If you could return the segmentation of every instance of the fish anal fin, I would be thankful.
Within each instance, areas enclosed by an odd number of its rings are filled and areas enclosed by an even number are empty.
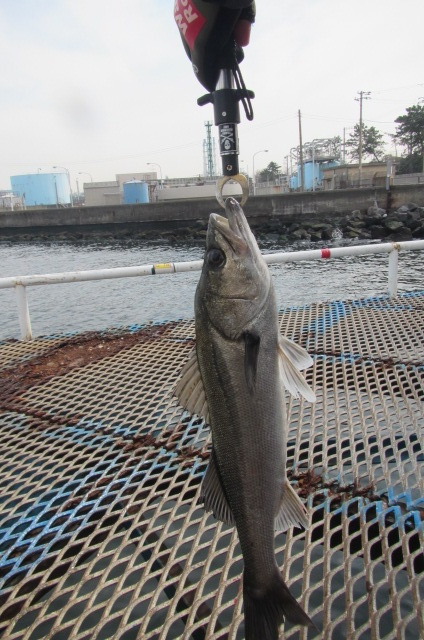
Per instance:
[[[179,402],[182,407],[190,412],[204,418],[206,422],[209,422],[209,415],[206,397],[197,359],[196,350],[193,350],[190,354],[189,358],[182,370],[181,377],[176,386],[173,393],[177,397]]]
[[[284,484],[282,496],[279,511],[275,519],[275,530],[280,531],[285,531],[292,526],[307,528],[308,526],[308,513],[304,505],[288,481],[287,480]]]
[[[229,525],[235,526],[235,521],[224,491],[214,451],[212,449],[212,454],[202,483],[201,494],[204,504],[205,511],[212,511],[215,518]]]

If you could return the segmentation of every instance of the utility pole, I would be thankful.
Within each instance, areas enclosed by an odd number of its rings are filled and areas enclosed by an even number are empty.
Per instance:
[[[289,155],[287,155],[286,157],[285,155],[286,165],[286,185],[289,189],[290,184],[289,173]]]
[[[301,112],[299,108],[298,112],[299,128],[299,138],[300,152],[299,156],[300,166],[300,178],[301,176],[300,191],[303,192],[304,190],[304,174],[303,151],[302,133],[301,116]]]
[[[424,142],[423,140],[422,149],[422,171],[424,174]],[[424,102],[424,98],[422,97],[421,96],[418,100],[418,105],[422,105]],[[397,157],[397,153],[396,151],[396,155]],[[423,136],[424,138],[424,133]],[[396,147],[395,148],[396,150]]]
[[[204,176],[208,178],[212,178],[216,175],[215,158],[215,151],[214,140],[212,137],[211,130],[213,122],[207,121],[204,123],[206,130],[206,138],[203,142],[204,162]]]
[[[359,135],[359,165],[358,170],[359,176],[359,188],[362,184],[362,165],[363,143],[363,99],[370,99],[369,97],[371,92],[359,91],[359,98],[355,98],[356,101],[359,101],[360,105],[360,117],[359,128],[360,126]]]
[[[346,163],[346,154],[345,150],[346,144],[346,129],[344,126],[343,131],[343,147],[342,164],[345,165]]]

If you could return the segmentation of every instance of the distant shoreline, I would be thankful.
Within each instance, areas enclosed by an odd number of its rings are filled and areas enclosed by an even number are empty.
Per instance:
[[[335,231],[341,231],[347,238],[404,240],[423,237],[424,190],[422,185],[393,186],[389,192],[381,187],[374,188],[282,194],[249,198],[244,208],[250,224],[259,237],[263,235],[280,236],[282,241],[311,240],[329,240]],[[177,242],[181,240],[200,241],[204,240],[209,214],[214,211],[219,212],[220,208],[215,199],[171,201],[151,204],[98,207],[78,207],[63,209],[30,209],[22,211],[0,212],[0,241],[70,240],[103,239],[113,238],[166,239],[171,242]]]
[[[290,216],[275,216],[251,222],[251,228],[261,244],[273,243],[284,244],[301,240],[312,241],[330,241],[336,237],[342,237],[346,239],[400,241],[424,238],[424,208],[410,203],[388,214],[384,210],[374,206],[369,207],[367,211],[356,210],[344,215],[337,214],[305,215],[300,217]],[[16,228],[0,231],[0,243],[69,242],[74,243],[120,241],[166,242],[172,245],[184,242],[203,245],[206,237],[207,220],[199,220],[189,224],[163,222],[151,223],[130,223],[95,225],[81,225],[29,228]]]

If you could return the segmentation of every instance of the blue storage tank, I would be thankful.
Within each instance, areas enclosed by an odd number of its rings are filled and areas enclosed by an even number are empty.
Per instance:
[[[315,189],[321,185],[323,176],[318,162],[312,163],[312,161],[305,161],[303,167],[304,165],[304,191],[311,191],[315,186]],[[290,185],[291,189],[296,190],[300,188],[301,184],[301,168],[299,164],[297,167],[297,174],[294,174],[291,178]]]
[[[295,190],[297,190],[299,187],[299,179],[297,174],[293,174],[290,178],[290,189]]]
[[[336,160],[320,162],[313,162],[308,160],[304,164],[304,178],[305,182],[304,187],[304,191],[310,191],[322,187],[324,176],[324,169],[339,166],[340,162]],[[297,167],[297,173],[292,176],[290,180],[290,188],[296,190],[300,188],[301,180],[301,169],[299,164]]]
[[[15,175],[10,177],[12,190],[15,194],[22,197],[26,206],[61,206],[71,204],[71,197],[69,180],[67,173],[38,173],[34,174]]]
[[[320,174],[320,164],[316,162],[308,161],[304,163],[304,172],[305,182],[304,189],[309,191],[314,189],[321,185],[322,177]]]
[[[123,186],[124,200],[124,204],[149,203],[149,191],[148,184],[145,182],[137,180],[133,180],[124,183]]]

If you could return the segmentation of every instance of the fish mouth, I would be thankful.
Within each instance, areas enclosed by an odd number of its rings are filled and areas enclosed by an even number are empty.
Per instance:
[[[247,252],[251,244],[250,239],[250,229],[242,209],[238,202],[233,198],[227,198],[225,202],[225,209],[227,218],[213,212],[210,216],[210,221],[211,229],[214,234],[218,233],[228,244],[234,253],[238,254]]]

